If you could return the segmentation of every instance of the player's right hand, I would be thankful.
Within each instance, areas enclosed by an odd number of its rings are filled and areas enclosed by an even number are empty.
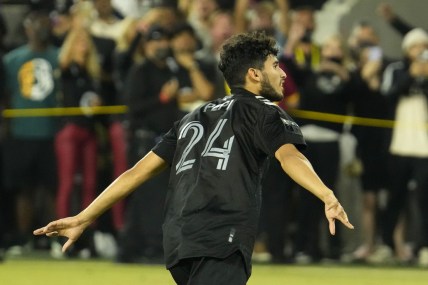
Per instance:
[[[337,199],[334,195],[333,193],[326,198],[325,203],[325,214],[327,219],[329,223],[329,228],[331,235],[335,235],[336,230],[335,229],[335,220],[338,220],[350,229],[354,229],[354,226],[350,223],[347,215],[345,211]]]
[[[63,245],[62,250],[64,252],[78,239],[89,224],[83,222],[75,216],[69,217],[51,222],[44,227],[37,229],[32,233],[35,235],[45,235],[49,237],[53,237],[62,236],[68,238],[67,242]]]

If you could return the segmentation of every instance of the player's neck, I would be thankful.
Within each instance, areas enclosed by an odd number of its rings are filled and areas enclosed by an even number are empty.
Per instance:
[[[243,88],[252,93],[258,96],[260,96],[260,87],[258,85],[252,84],[245,84],[243,87]]]

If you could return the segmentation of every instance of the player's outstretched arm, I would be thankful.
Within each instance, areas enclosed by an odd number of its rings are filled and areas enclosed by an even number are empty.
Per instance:
[[[335,233],[335,221],[336,219],[340,221],[346,226],[351,229],[355,228],[349,221],[346,213],[335,196],[332,190],[327,187],[321,180],[306,157],[292,144],[285,144],[276,151],[275,156],[279,161],[284,171],[297,183],[315,195],[325,203],[325,210],[326,218],[328,219],[330,232],[333,236]]]
[[[62,250],[65,251],[76,241],[87,227],[98,217],[107,210],[115,203],[128,195],[140,185],[166,168],[167,164],[164,160],[153,152],[150,152],[130,169],[125,172],[114,181],[85,209],[75,216],[57,220],[50,223],[44,227],[38,229],[33,232],[36,235],[45,235],[50,237],[55,236],[63,236],[69,239],[64,245]]]

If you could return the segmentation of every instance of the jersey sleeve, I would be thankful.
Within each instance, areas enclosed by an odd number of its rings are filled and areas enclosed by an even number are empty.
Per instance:
[[[255,135],[255,141],[260,149],[267,154],[273,156],[280,147],[285,144],[293,144],[300,150],[306,148],[306,144],[300,129],[298,125],[285,113],[281,114],[279,110],[277,110],[273,107],[266,106],[262,111],[259,117],[260,118]]]
[[[169,130],[162,138],[152,150],[152,151],[171,165],[172,164],[176,148],[177,142],[177,134],[178,122],[174,123],[174,127]]]

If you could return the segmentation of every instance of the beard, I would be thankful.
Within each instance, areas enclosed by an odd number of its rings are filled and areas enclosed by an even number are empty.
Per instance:
[[[275,102],[279,101],[283,99],[283,95],[282,92],[280,93],[275,90],[269,80],[267,75],[263,73],[263,79],[261,82],[261,86],[260,95],[269,100]]]

